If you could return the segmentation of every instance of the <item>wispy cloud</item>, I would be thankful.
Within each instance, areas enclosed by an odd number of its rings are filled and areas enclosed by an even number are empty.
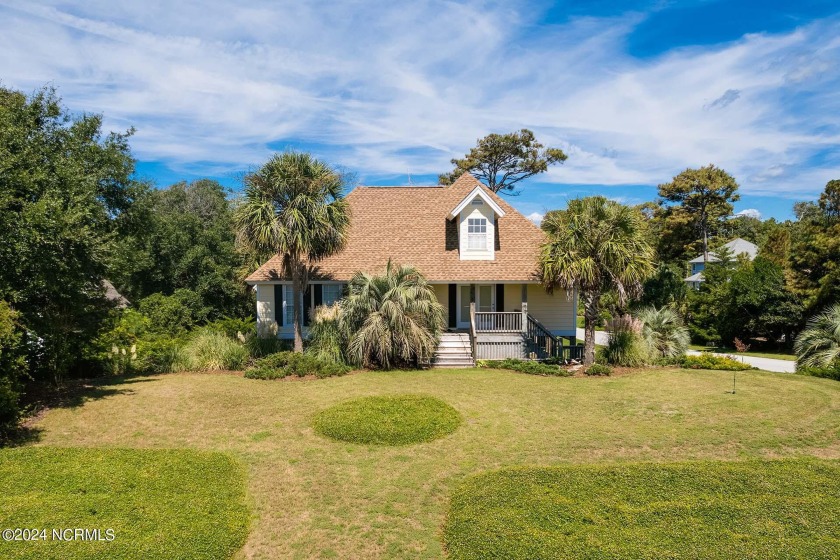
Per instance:
[[[718,108],[724,108],[736,101],[740,96],[740,91],[736,89],[728,89],[721,96],[703,107],[708,110]]]
[[[0,49],[13,55],[0,58],[0,73],[6,86],[31,90],[47,82],[55,83],[71,109],[104,113],[110,128],[138,127],[133,146],[139,158],[173,167],[233,172],[261,162],[277,146],[303,145],[359,173],[362,181],[395,174],[435,175],[487,133],[532,127],[543,142],[565,148],[571,158],[542,177],[545,182],[606,185],[659,184],[686,167],[713,162],[735,174],[745,192],[795,196],[818,191],[838,170],[840,135],[840,19],[819,21],[782,35],[753,34],[720,46],[680,49],[643,61],[626,55],[625,39],[645,17],[642,12],[609,18],[579,17],[558,25],[540,25],[533,3],[355,2],[325,6],[318,2],[252,2],[245,6],[226,0],[198,2],[119,2],[95,0],[74,7],[57,0],[34,3],[0,2]]]

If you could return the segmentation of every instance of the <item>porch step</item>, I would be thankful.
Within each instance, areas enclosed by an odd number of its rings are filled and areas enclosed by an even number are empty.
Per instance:
[[[434,357],[432,363],[434,367],[461,368],[473,367],[474,363],[470,343],[469,334],[465,333],[443,333]]]

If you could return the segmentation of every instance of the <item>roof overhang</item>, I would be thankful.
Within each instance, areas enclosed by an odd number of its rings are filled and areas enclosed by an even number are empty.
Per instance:
[[[495,212],[497,216],[501,217],[505,216],[504,210],[484,191],[482,187],[477,186],[452,210],[450,212],[447,218],[451,220],[452,219],[463,211],[471,202],[474,198],[479,197]]]

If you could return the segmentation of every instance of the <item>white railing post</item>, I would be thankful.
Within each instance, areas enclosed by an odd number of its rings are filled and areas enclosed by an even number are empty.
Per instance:
[[[527,332],[528,303],[526,302],[522,302],[522,313],[521,322],[522,320],[521,328],[522,332]]]

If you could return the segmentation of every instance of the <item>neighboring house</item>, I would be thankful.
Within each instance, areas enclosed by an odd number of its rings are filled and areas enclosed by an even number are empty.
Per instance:
[[[102,282],[102,286],[105,292],[104,295],[105,299],[118,309],[126,308],[130,303],[125,297],[120,294],[109,280],[103,278]]]
[[[745,255],[749,260],[753,260],[758,254],[758,247],[754,244],[741,238],[737,238],[724,245],[734,257]],[[690,261],[691,274],[683,280],[695,289],[699,289],[700,285],[704,280],[702,273],[705,267],[704,256],[700,255]],[[708,263],[719,262],[719,259],[715,253],[709,252]]]
[[[557,355],[560,337],[570,337],[566,347],[575,344],[577,294],[560,289],[549,295],[538,281],[537,259],[544,232],[470,175],[464,174],[450,186],[406,187],[358,187],[346,196],[351,218],[347,244],[342,251],[315,264],[309,287],[301,303],[307,325],[313,307],[332,303],[341,297],[345,285],[357,271],[381,273],[390,258],[394,263],[414,266],[428,279],[445,310],[447,325],[451,331],[465,333],[445,336],[442,345],[465,346],[468,336],[470,345],[475,344],[477,357],[542,357],[546,353]],[[283,275],[279,256],[274,256],[245,280],[256,287],[258,327],[262,330],[276,328],[280,338],[291,338],[293,310],[291,282]]]

